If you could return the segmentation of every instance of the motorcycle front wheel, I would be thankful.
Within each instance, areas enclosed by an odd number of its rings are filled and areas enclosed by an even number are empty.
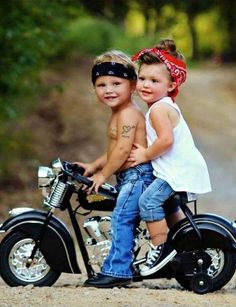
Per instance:
[[[46,261],[41,251],[38,249],[31,264],[27,268],[27,263],[32,251],[35,244],[34,240],[27,235],[20,232],[11,232],[5,237],[1,243],[0,250],[0,273],[3,280],[10,286],[25,286],[31,284],[35,286],[50,286],[54,284],[59,277],[61,273],[53,271]]]
[[[207,270],[206,269],[206,274],[211,278],[212,282],[212,287],[210,292],[216,291],[220,289],[224,286],[230,281],[234,274],[236,269],[236,256],[232,252],[219,249],[208,248],[204,251],[211,257],[211,263]],[[183,276],[176,276],[176,279],[181,286],[186,289],[192,291],[192,282],[191,278]]]

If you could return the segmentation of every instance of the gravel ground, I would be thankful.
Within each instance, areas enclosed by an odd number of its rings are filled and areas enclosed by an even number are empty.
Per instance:
[[[100,307],[113,307],[138,306],[142,307],[159,306],[189,306],[193,307],[206,306],[217,306],[232,307],[236,306],[236,276],[222,289],[216,292],[203,295],[199,295],[188,291],[182,290],[174,280],[167,281],[163,280],[148,281],[135,283],[131,284],[128,288],[98,289],[92,288],[84,288],[82,285],[87,276],[81,275],[73,276],[69,274],[63,274],[54,286],[39,288],[31,286],[10,288],[0,281],[0,307],[13,307],[17,306],[21,307],[30,306],[47,307],[45,306],[56,307],[61,306],[80,307],[84,306],[88,307],[93,306]]]

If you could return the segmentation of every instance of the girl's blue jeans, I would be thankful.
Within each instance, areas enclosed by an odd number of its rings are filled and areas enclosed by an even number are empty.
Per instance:
[[[180,209],[177,204],[165,205],[165,201],[170,198],[171,195],[174,194],[174,191],[168,183],[164,180],[160,178],[156,178],[148,187],[142,195],[139,200],[139,204],[140,214],[142,220],[147,222],[156,221],[161,221],[167,216],[171,215],[171,214],[176,212]]]
[[[102,269],[102,274],[114,277],[125,278],[132,278],[132,273],[131,267],[132,259],[132,255],[134,244],[134,231],[140,221],[139,208],[138,204],[139,198],[145,189],[151,184],[154,179],[152,166],[148,163],[144,163],[132,168],[123,171],[116,175],[117,179],[117,186],[118,196],[116,205],[112,215],[112,245],[109,254],[105,260]]]

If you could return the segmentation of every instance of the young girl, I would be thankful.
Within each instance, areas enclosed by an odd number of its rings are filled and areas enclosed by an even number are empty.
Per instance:
[[[186,79],[186,67],[183,56],[176,50],[176,46],[174,40],[163,40],[155,48],[145,49],[137,53],[132,59],[134,61],[139,61],[139,65],[138,79],[136,88],[139,95],[142,99],[148,105],[149,109],[146,115],[146,128],[148,148],[135,144],[136,148],[132,150],[129,160],[134,162],[133,165],[145,162],[151,160],[154,170],[155,180],[144,192],[140,198],[139,203],[140,213],[142,220],[146,221],[151,240],[150,247],[145,265],[141,271],[141,275],[146,276],[154,273],[160,269],[165,265],[176,255],[176,251],[166,243],[167,237],[167,226],[163,204],[175,191],[183,191],[195,193],[205,193],[211,191],[211,187],[207,167],[205,162],[202,156],[195,146],[191,133],[187,125],[175,100],[178,93],[178,88]]]
[[[131,163],[127,161],[134,143],[139,143],[145,148],[147,144],[145,130],[145,118],[141,111],[132,99],[132,94],[135,89],[137,76],[136,76],[134,64],[129,57],[120,51],[111,51],[103,54],[96,58],[95,63],[92,69],[92,82],[94,86],[96,95],[99,101],[111,109],[111,115],[109,120],[107,132],[108,138],[108,144],[106,152],[96,160],[90,163],[77,163],[85,168],[85,176],[92,176],[93,186],[88,192],[90,193],[93,189],[97,192],[100,185],[107,181],[111,175],[116,174],[118,196],[115,208],[112,215],[112,245],[108,256],[105,260],[100,274],[96,277],[88,279],[83,285],[90,286],[101,288],[107,288],[126,285],[131,282],[132,274],[131,266],[132,258],[132,252],[134,243],[133,236],[134,231],[140,219],[138,201],[140,196],[144,190],[154,179],[152,167],[150,163],[144,163],[131,168]]]

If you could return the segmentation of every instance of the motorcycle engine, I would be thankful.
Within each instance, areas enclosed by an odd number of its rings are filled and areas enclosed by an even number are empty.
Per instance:
[[[87,248],[90,258],[90,264],[93,265],[98,265],[100,268],[102,265],[104,260],[107,256],[109,252],[111,245],[111,217],[109,216],[94,216],[85,220],[83,226],[88,236],[86,243]]]
[[[90,265],[98,265],[100,268],[108,254],[111,247],[111,216],[94,216],[85,220],[83,225],[84,229],[88,236],[88,237],[85,243],[87,248],[90,260]],[[133,254],[139,252],[141,245],[146,244],[149,236],[147,231],[145,227],[140,226],[136,228],[134,235],[134,241]]]

